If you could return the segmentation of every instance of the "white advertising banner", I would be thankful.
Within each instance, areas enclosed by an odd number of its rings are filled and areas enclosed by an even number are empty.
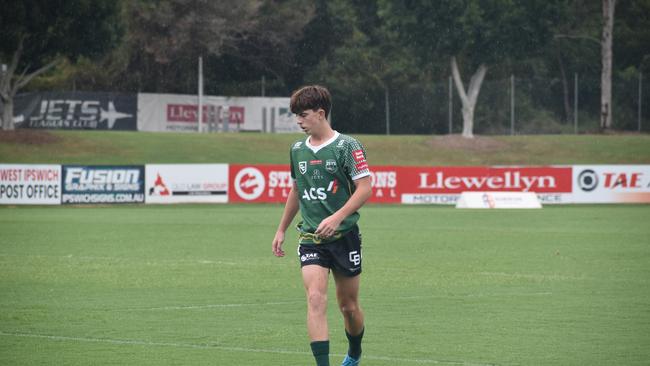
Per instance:
[[[145,203],[228,203],[228,164],[148,164],[145,168],[146,183],[145,188]]]
[[[0,164],[0,204],[33,204],[56,205],[61,204],[61,165],[36,165],[14,164]]]
[[[289,109],[289,97],[237,97],[203,96],[203,131],[251,131],[274,132],[301,132],[294,119]],[[139,131],[159,131],[192,132],[198,131],[198,96],[194,95],[162,94],[140,93],[138,97],[138,112],[137,125]],[[227,125],[223,121],[228,121]]]
[[[573,165],[573,179],[574,185],[571,199],[571,203],[650,203],[650,165]]]

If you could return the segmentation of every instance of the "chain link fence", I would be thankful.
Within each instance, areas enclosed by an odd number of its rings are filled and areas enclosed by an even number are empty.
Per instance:
[[[594,133],[600,131],[600,75],[583,76],[569,73],[565,78],[530,78],[514,76],[498,79],[486,79],[482,84],[475,109],[473,133],[481,135],[566,134]],[[413,83],[385,88],[370,88],[359,90],[338,89],[334,86],[330,86],[333,96],[332,124],[335,128],[346,133],[387,134],[460,134],[463,128],[462,104],[452,80],[448,78],[432,83]],[[641,132],[650,132],[650,80],[645,81],[641,73],[626,77],[615,77],[612,82],[613,129],[618,131]],[[216,95],[265,96],[288,96],[291,91],[284,83],[276,79],[262,79],[244,83],[220,84],[218,88],[208,91]]]
[[[592,133],[600,131],[600,78],[572,75],[567,80],[557,79],[531,79],[515,77],[484,81],[480,90],[474,116],[474,133],[483,135],[546,134],[567,134]],[[463,125],[461,100],[451,80],[443,80],[437,83],[417,83],[396,87],[390,87],[386,90],[370,90],[353,100],[349,97],[334,93],[333,124],[348,132],[382,134],[457,134],[462,132]],[[626,79],[618,78],[612,81],[612,95],[613,129],[618,131],[641,132],[650,132],[650,81],[645,83],[641,74],[633,78]]]

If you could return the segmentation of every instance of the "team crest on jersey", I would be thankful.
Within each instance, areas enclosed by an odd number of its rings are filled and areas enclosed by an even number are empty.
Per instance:
[[[299,164],[299,169],[300,173],[304,175],[307,171],[307,162],[305,161],[300,161]]]
[[[326,170],[331,173],[335,173],[337,170],[337,165],[336,161],[332,159],[328,159],[326,162]]]

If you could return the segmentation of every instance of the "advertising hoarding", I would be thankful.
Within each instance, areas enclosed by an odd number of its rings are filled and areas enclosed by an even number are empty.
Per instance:
[[[569,200],[572,189],[572,167],[415,167],[393,166],[371,166],[372,195],[369,202],[380,203],[431,204],[455,204],[461,192],[474,191],[485,191],[504,192],[508,191],[535,192],[543,203],[565,203]],[[231,181],[230,202],[285,202],[291,186],[290,171],[288,165],[231,165],[230,170]]]
[[[12,164],[0,164],[0,204],[32,204],[55,205],[61,204],[61,165],[55,165]]]
[[[228,203],[228,164],[147,164],[146,169],[146,203]]]
[[[650,203],[650,165],[575,165],[573,168],[573,174],[574,190],[572,198],[572,203]]]
[[[62,203],[67,204],[132,203],[144,203],[144,166],[139,165],[119,166],[102,166],[64,165],[62,169]]]
[[[137,94],[97,92],[40,92],[20,94],[14,100],[14,119],[16,128],[45,129],[85,130],[136,130],[137,100]]]
[[[289,108],[289,97],[238,97],[204,96],[202,102],[202,114],[203,130],[236,131],[291,132],[301,132]],[[139,131],[153,131],[194,132],[198,131],[198,96],[192,95],[139,93],[138,98],[138,118],[137,125]],[[219,123],[225,120],[229,120],[228,126]]]

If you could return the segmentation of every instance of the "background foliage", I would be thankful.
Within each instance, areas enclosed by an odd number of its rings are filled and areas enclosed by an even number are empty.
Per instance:
[[[58,42],[49,43],[35,37],[30,38],[25,64],[37,65],[57,56],[68,60],[30,85],[31,90],[76,90],[196,94],[197,85],[197,57],[203,56],[206,94],[244,96],[285,96],[304,83],[323,83],[331,89],[334,96],[333,123],[340,131],[362,133],[384,133],[387,94],[391,111],[391,133],[448,133],[450,58],[457,57],[465,83],[480,63],[489,67],[477,106],[475,132],[486,134],[509,133],[510,75],[516,77],[517,133],[557,133],[573,131],[574,75],[579,75],[579,113],[582,132],[597,128],[599,98],[601,10],[599,2],[580,0],[453,0],[432,2],[421,0],[330,0],[223,0],[218,2],[201,0],[123,0],[115,2],[61,2],[53,1],[9,2],[3,6],[1,62],[7,63],[18,34],[37,35],[55,29],[88,29],[88,23],[98,18],[96,30],[79,37],[51,37]],[[650,70],[650,0],[618,0],[614,33],[614,128],[637,130],[640,76]],[[460,100],[452,96],[452,132],[458,132],[460,124]],[[643,130],[648,129],[650,82],[644,82]],[[46,27],[55,20],[58,27]]]

